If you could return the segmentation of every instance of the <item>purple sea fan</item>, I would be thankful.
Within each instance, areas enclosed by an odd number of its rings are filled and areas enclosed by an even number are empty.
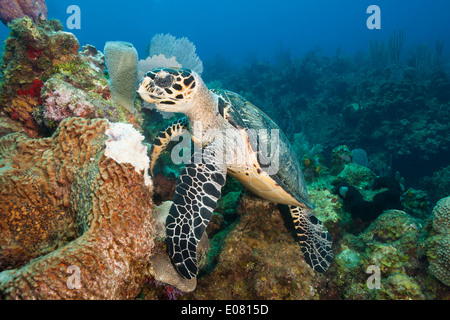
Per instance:
[[[15,19],[23,17],[26,15],[35,20],[39,18],[47,19],[48,10],[46,5],[45,0],[0,0],[0,19],[5,25]]]

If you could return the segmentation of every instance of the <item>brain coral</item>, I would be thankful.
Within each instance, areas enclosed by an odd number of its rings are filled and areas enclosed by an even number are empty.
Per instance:
[[[441,233],[449,233],[450,231],[450,197],[446,197],[437,202],[437,203],[433,210],[433,228],[436,232]]]
[[[427,254],[430,265],[430,272],[443,283],[448,286],[450,286],[450,197],[447,197],[440,200],[433,209],[433,230],[434,235],[430,237],[427,241],[430,245],[430,249]]]
[[[110,157],[106,155],[106,150],[122,140],[128,143],[137,132],[130,126],[126,131],[122,125],[118,133],[112,124],[103,119],[68,118],[63,121],[51,138],[31,139],[20,133],[10,134],[0,140],[0,271],[0,297],[12,299],[124,299],[136,297],[146,275],[148,260],[153,250],[155,232],[152,211],[152,186],[141,162],[147,150],[138,140],[132,146],[130,152],[135,152],[139,163],[135,164],[120,161],[116,156],[123,149],[109,150]]]

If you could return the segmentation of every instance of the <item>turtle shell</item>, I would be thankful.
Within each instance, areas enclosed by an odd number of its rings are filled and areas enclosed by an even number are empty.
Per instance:
[[[263,139],[266,146],[271,146],[271,139],[278,138],[279,143],[275,143],[274,146],[278,147],[278,170],[272,173],[270,169],[266,171],[272,179],[299,202],[312,209],[315,207],[309,199],[303,174],[301,170],[299,162],[292,148],[288,139],[276,123],[261,110],[240,95],[230,91],[219,89],[210,90],[219,96],[218,106],[220,114],[233,126],[239,129],[244,129],[249,137],[250,145],[254,152],[258,152],[258,160],[262,169],[267,163],[263,164],[260,160],[262,155],[255,142],[259,142],[258,139]],[[278,136],[273,135],[271,129],[277,130]],[[277,150],[270,150],[271,154]],[[264,135],[259,135],[262,131]]]

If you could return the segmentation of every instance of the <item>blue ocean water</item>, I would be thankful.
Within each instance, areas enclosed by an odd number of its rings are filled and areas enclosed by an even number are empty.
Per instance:
[[[75,34],[82,45],[91,44],[102,50],[106,41],[119,40],[131,42],[137,48],[141,59],[146,57],[146,47],[153,35],[160,33],[170,33],[177,37],[187,36],[197,47],[197,52],[202,60],[209,60],[219,54],[236,63],[242,62],[249,54],[255,55],[260,59],[273,60],[275,51],[281,47],[290,51],[293,56],[299,56],[312,49],[320,47],[323,53],[334,55],[338,47],[345,53],[352,54],[359,50],[367,50],[371,40],[377,39],[386,40],[394,30],[403,30],[405,35],[405,46],[413,46],[419,44],[434,46],[436,40],[445,40],[450,44],[450,24],[448,20],[450,9],[450,1],[391,0],[345,0],[341,1],[327,0],[308,1],[290,0],[271,1],[267,0],[235,0],[221,1],[199,0],[194,1],[134,0],[125,1],[111,0],[90,1],[86,0],[47,0],[49,17],[61,20],[66,30]],[[366,23],[370,15],[366,11],[371,4],[380,7],[381,29],[368,29]],[[70,5],[77,5],[81,11],[81,22],[80,29],[67,29],[67,19],[72,15],[66,11]],[[4,39],[9,33],[6,26],[0,25],[0,39]]]

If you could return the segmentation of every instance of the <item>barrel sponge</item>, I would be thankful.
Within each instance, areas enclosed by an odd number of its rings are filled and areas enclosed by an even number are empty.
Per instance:
[[[17,132],[0,138],[0,272],[0,299],[134,299],[140,291],[149,270],[149,259],[154,250],[156,233],[152,207],[152,188],[145,176],[149,161],[146,147],[141,144],[142,137],[136,129],[101,119],[70,118],[63,119],[51,138],[33,139]],[[128,150],[123,149],[128,144]],[[129,156],[134,153],[134,159]]]
[[[132,112],[134,109],[134,104],[135,94],[138,82],[138,53],[131,43],[118,41],[109,41],[105,43],[104,53],[110,78],[110,85],[112,97],[114,102]]]
[[[448,286],[450,286],[450,197],[447,197],[440,200],[433,209],[433,221],[432,236],[426,240],[431,248],[427,253],[428,259],[430,263],[430,272],[443,283]]]

